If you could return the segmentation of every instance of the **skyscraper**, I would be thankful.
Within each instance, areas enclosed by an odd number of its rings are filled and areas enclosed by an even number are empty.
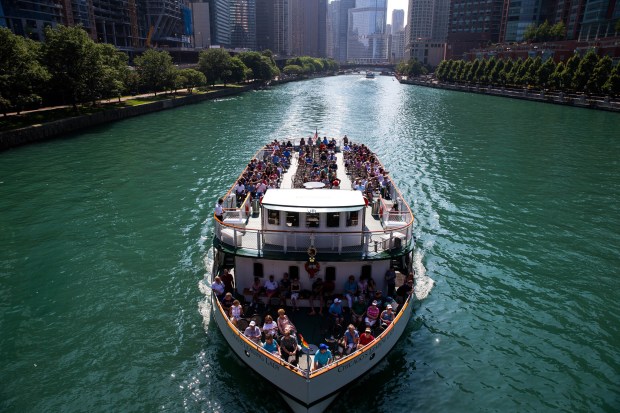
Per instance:
[[[471,49],[485,46],[491,43],[497,43],[500,38],[500,26],[502,18],[502,13],[504,5],[504,0],[487,0],[485,3],[478,0],[452,0],[451,5],[447,39],[447,58],[461,58],[464,53]]]
[[[210,8],[211,41],[213,45],[218,45],[222,47],[231,47],[231,15],[230,0],[209,0]]]
[[[347,49],[347,60],[362,63],[378,63],[388,61],[387,51],[388,53],[387,37],[385,32],[386,26],[387,4],[387,0],[356,0],[355,7],[349,10],[348,38]]]
[[[391,26],[392,26],[391,34],[395,34],[399,32],[404,29],[404,10],[402,9],[394,9],[392,12],[392,22]]]
[[[256,0],[256,46],[258,51],[268,49],[274,51],[275,49],[275,28],[274,24],[275,14],[275,0]]]
[[[329,36],[328,43],[330,47],[328,51],[327,56],[332,58],[339,62],[343,63],[347,61],[347,48],[348,22],[349,10],[355,6],[355,0],[335,0],[329,4],[328,17],[328,27],[327,31]]]
[[[231,7],[231,47],[237,48],[256,50],[256,0],[232,0]]]

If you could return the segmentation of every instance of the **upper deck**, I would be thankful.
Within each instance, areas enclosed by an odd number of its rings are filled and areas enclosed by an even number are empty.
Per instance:
[[[412,248],[412,233],[413,215],[388,173],[373,153],[362,145],[351,145],[351,150],[339,142],[324,151],[318,146],[300,146],[300,140],[294,140],[288,150],[289,156],[284,155],[284,145],[278,150],[273,143],[258,151],[224,198],[224,220],[215,219],[215,243],[235,254],[250,256],[270,256],[289,259],[297,252],[304,256],[311,245],[321,254],[332,254],[332,259],[367,259],[382,258],[394,254],[400,255]],[[262,197],[260,184],[264,179],[271,186]],[[363,190],[355,189],[356,185],[365,185]],[[237,187],[240,181],[244,187]]]

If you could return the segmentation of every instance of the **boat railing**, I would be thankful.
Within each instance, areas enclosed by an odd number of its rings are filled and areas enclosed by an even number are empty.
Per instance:
[[[256,229],[248,228],[235,223],[236,219],[227,217],[223,222],[216,221],[215,234],[218,240],[237,249],[254,250],[259,254],[266,252],[286,253],[306,251],[309,247],[314,246],[321,253],[331,254],[358,253],[369,256],[388,251],[406,248],[413,239],[412,219],[406,219],[406,213],[399,213],[398,219],[403,221],[388,221],[391,226],[383,230],[372,231],[328,232],[277,230]],[[401,222],[401,227],[395,224]]]

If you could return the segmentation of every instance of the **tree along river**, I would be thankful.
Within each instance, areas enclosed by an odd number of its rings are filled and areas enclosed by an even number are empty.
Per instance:
[[[341,76],[300,82],[115,123],[66,138],[11,150],[0,156],[0,412],[216,411],[225,412],[283,411],[286,407],[271,385],[248,370],[232,354],[209,316],[199,284],[205,273],[204,261],[211,244],[211,216],[215,200],[228,189],[257,148],[270,139],[306,136],[313,132],[350,137],[375,149],[415,211],[420,270],[436,282],[394,350],[378,367],[340,395],[329,411],[432,412],[517,411],[611,412],[620,410],[620,255],[620,117],[616,114],[402,85],[388,77]]]

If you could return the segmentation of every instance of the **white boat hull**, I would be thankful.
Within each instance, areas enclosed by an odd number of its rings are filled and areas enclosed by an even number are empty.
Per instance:
[[[343,387],[354,381],[377,365],[389,352],[399,339],[406,327],[413,311],[413,306],[411,300],[404,304],[393,324],[387,329],[371,344],[347,357],[338,360],[327,367],[307,377],[307,372],[291,366],[277,357],[268,354],[253,343],[246,339],[240,331],[233,326],[220,310],[217,300],[213,297],[213,307],[214,317],[221,331],[233,352],[246,364],[265,379],[277,386],[284,399],[294,412],[315,413],[322,412],[335,398]]]

